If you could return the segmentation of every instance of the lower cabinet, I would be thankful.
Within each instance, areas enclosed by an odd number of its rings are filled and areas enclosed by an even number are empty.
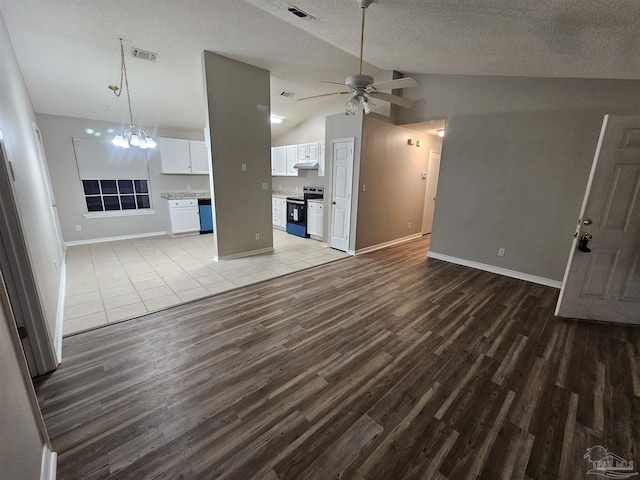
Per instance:
[[[200,226],[199,209],[197,199],[181,199],[179,200],[169,200],[169,208],[171,224],[171,235],[194,232],[200,232]]]
[[[322,239],[323,235],[323,209],[324,205],[318,202],[308,201],[307,218],[307,233],[312,237],[318,239]]]
[[[286,229],[286,199],[279,197],[272,197],[272,220],[273,226],[282,229]]]

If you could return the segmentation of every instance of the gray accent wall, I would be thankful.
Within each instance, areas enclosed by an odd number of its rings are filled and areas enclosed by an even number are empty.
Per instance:
[[[423,86],[405,90],[405,96],[418,102],[415,108],[398,110],[398,124],[406,124],[440,118],[448,119],[444,140],[431,247],[434,252],[557,281],[562,280],[604,114],[640,114],[640,82],[632,81],[436,75],[413,75]],[[507,249],[504,257],[497,256],[500,247]]]
[[[268,71],[204,50],[202,58],[207,110],[206,127],[209,132],[209,137],[213,176],[212,185],[212,205],[215,210],[214,219],[214,235],[217,259],[223,259],[273,248],[273,237],[271,213],[271,159],[270,98],[270,75]],[[246,171],[241,167],[246,164]],[[264,190],[263,183],[268,187]]]
[[[85,218],[87,211],[81,179],[79,175],[72,138],[103,139],[108,140],[115,135],[108,130],[120,131],[122,124],[61,116],[38,114],[37,121],[40,127],[54,190],[57,202],[61,228],[65,242],[93,240],[97,239],[168,231],[170,227],[168,204],[167,200],[161,198],[161,193],[169,191],[186,191],[188,186],[193,191],[209,191],[209,175],[182,175],[162,174],[160,146],[147,151],[147,157],[152,206],[156,214],[144,215]],[[157,141],[159,136],[197,140],[203,140],[203,132],[172,130],[141,127]],[[87,129],[101,133],[100,137],[87,133]],[[78,224],[82,231],[76,230]],[[114,170],[114,179],[118,173]]]

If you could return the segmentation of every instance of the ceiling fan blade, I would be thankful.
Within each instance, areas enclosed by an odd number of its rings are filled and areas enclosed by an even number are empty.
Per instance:
[[[310,96],[297,99],[297,101],[301,101],[311,99],[329,96],[334,95],[341,95],[351,93],[350,91],[343,91],[341,92],[336,92],[318,95]]]
[[[343,82],[338,82],[326,81],[318,80],[319,84],[320,83],[330,84],[339,85],[343,87],[345,86],[345,83]]]
[[[403,78],[375,83],[371,86],[379,90],[388,90],[406,88],[420,86],[420,83],[412,77]]]
[[[393,104],[406,108],[410,108],[414,105],[413,101],[403,98],[399,96],[377,91],[367,94],[375,98],[386,101]]]

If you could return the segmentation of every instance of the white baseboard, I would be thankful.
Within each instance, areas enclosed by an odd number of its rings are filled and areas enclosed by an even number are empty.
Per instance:
[[[269,253],[274,251],[273,247],[266,247],[266,248],[254,250],[253,251],[243,252],[236,254],[228,255],[223,257],[215,256],[214,259],[216,262],[220,262],[230,260],[247,257],[265,253]]]
[[[166,231],[161,231],[157,232],[152,232],[137,234],[117,236],[83,240],[71,241],[65,242],[65,246],[72,246],[89,244],[100,243],[123,240],[132,239],[161,236],[167,235]]]
[[[518,279],[555,288],[560,289],[563,282],[525,273],[491,265],[442,254],[433,251],[429,251],[427,257],[469,267]]]
[[[55,480],[57,471],[57,453],[52,451],[46,444],[43,448],[42,460],[41,465],[41,480]]]
[[[357,255],[374,251],[380,249],[388,247],[394,245],[402,243],[422,237],[422,233],[413,234],[405,237],[403,237],[379,244],[367,247],[358,250],[354,253]]]
[[[60,284],[58,298],[58,305],[56,319],[54,346],[56,357],[59,365],[62,361],[62,343],[63,331],[64,309],[66,290],[66,254],[62,262],[61,269]]]

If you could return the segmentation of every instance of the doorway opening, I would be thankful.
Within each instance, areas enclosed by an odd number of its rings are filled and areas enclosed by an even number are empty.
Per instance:
[[[434,218],[436,203],[442,149],[446,128],[446,123],[445,119],[438,119],[401,126],[412,129],[428,135],[430,140],[427,146],[428,151],[427,168],[422,177],[426,175],[425,182],[425,193],[423,209],[422,230],[423,235],[431,234],[433,229]]]

